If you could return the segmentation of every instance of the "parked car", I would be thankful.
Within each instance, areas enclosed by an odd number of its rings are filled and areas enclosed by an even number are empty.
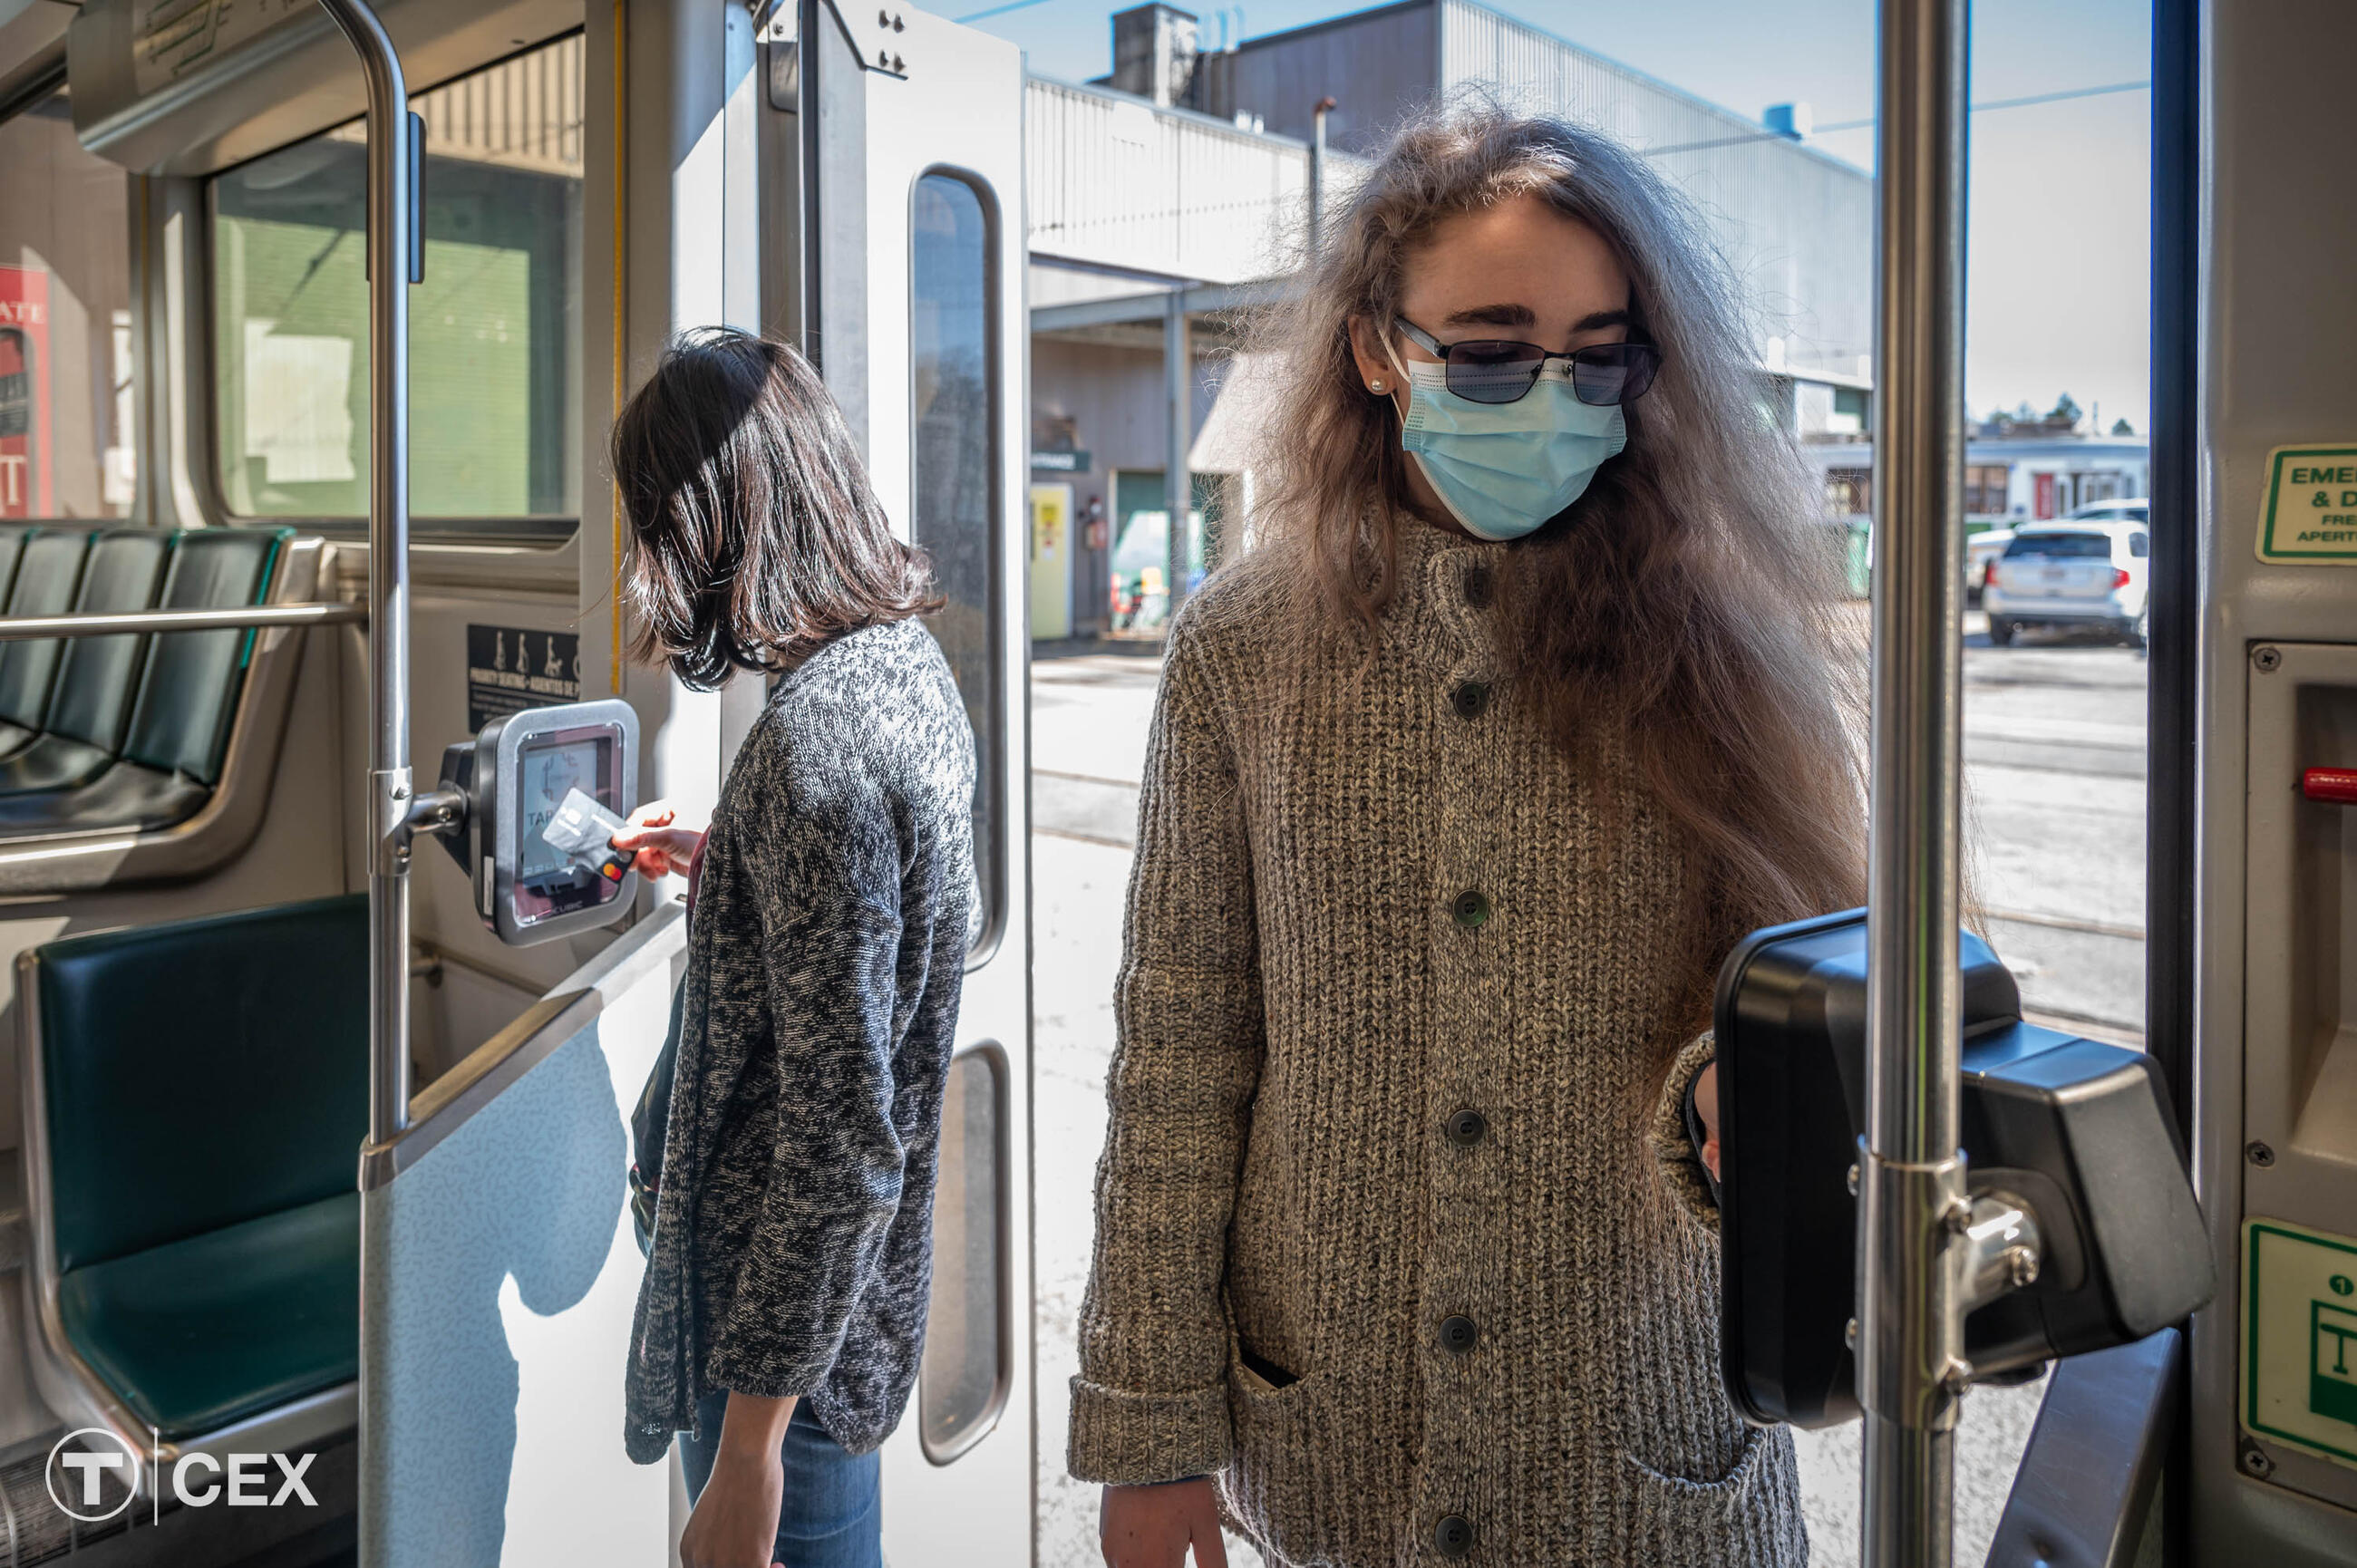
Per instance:
[[[1980,603],[1986,580],[1988,564],[2001,555],[2015,535],[2010,526],[1996,526],[1967,535],[1965,542],[1965,583],[1967,604],[1976,606]]]
[[[2109,630],[2141,648],[2145,641],[2148,604],[2149,534],[2146,502],[2112,501],[2081,509],[2067,519],[2022,526],[1987,566],[1983,598],[1992,645],[2009,646],[2018,627],[2033,626]]]

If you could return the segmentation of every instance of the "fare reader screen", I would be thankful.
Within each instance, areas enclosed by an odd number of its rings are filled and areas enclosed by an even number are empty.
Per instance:
[[[545,840],[544,830],[569,792],[576,789],[610,805],[604,785],[611,741],[604,738],[565,741],[524,749],[520,759],[522,812],[518,824],[519,881],[528,886],[544,883],[552,876],[571,871],[571,859]]]

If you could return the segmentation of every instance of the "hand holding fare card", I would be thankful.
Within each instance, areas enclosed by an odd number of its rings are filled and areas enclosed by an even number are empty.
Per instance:
[[[542,831],[547,844],[608,881],[619,882],[632,865],[637,853],[613,849],[609,840],[627,824],[619,817],[576,787],[569,791]]]

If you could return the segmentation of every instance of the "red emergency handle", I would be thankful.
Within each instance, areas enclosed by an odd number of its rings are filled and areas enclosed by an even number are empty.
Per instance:
[[[2303,777],[2303,793],[2308,800],[2323,803],[2357,805],[2357,769],[2332,768],[2311,768],[2305,770]]]

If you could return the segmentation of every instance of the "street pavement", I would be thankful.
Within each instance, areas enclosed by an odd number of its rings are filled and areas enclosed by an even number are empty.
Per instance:
[[[1148,650],[1037,660],[1032,666],[1035,1208],[1040,1563],[1048,1568],[1092,1568],[1097,1563],[1095,1489],[1071,1481],[1062,1459],[1075,1328],[1090,1257],[1093,1171],[1103,1144],[1104,1074],[1114,1038],[1111,1000],[1144,755],[1160,665]],[[2010,649],[1991,648],[1976,614],[1966,618],[1964,713],[1968,838],[1973,849],[1973,892],[1990,940],[2016,974],[2030,1015],[2057,1026],[2134,1045],[2142,1043],[2145,665],[2135,652],[2103,641],[2021,636]],[[1983,1560],[2043,1390],[2036,1384],[2015,1390],[1975,1390],[1967,1399],[1959,1444],[1956,1562]],[[1857,1563],[1859,1428],[1798,1434],[1814,1563],[1832,1568]],[[1248,1549],[1231,1543],[1235,1568],[1257,1563]]]

